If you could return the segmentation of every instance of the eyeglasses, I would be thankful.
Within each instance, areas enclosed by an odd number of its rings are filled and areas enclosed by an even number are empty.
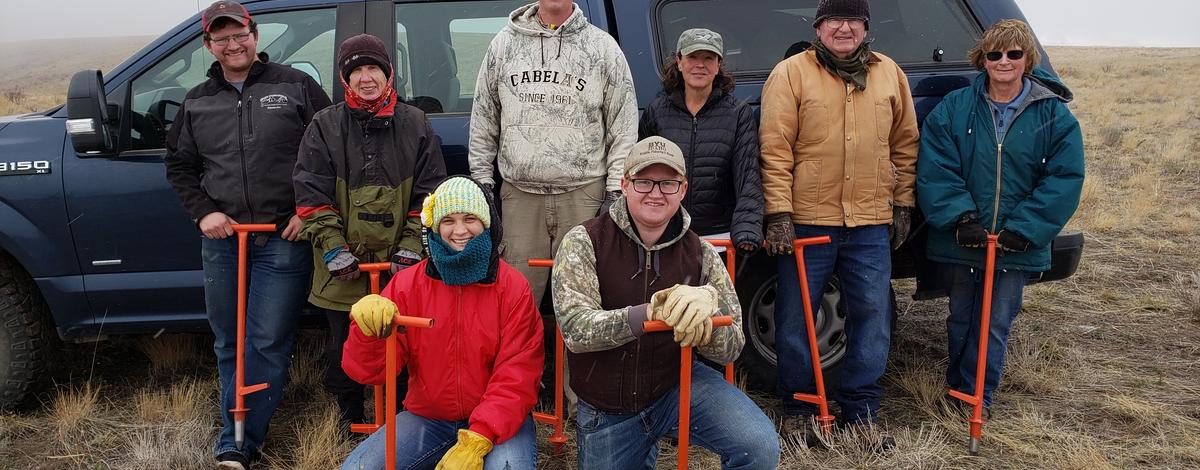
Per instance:
[[[639,178],[635,179],[631,179],[632,186],[635,192],[646,194],[651,193],[656,185],[663,195],[673,195],[678,193],[682,187],[683,181],[677,180],[662,180],[642,179]]]
[[[1008,59],[1012,61],[1016,61],[1022,59],[1024,55],[1024,50],[1010,50],[1006,52],[998,51],[987,52],[985,56],[988,61],[997,61],[1001,60],[1002,56],[1007,55]]]
[[[840,29],[844,24],[852,28],[856,28],[863,27],[865,23],[862,19],[858,18],[830,17],[823,20],[822,24],[832,29]]]
[[[243,44],[248,41],[252,34],[253,33],[238,33],[218,38],[211,38],[208,42],[226,47],[231,39],[235,41],[239,44]]]

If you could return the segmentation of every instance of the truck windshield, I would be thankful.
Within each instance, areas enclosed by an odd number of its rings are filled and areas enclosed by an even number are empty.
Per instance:
[[[735,74],[766,74],[790,52],[804,51],[816,37],[812,23],[819,0],[676,0],[663,3],[658,10],[656,20],[660,56],[664,62],[674,54],[678,37],[685,30],[692,28],[706,28],[720,33],[724,40],[726,69]],[[981,33],[976,21],[960,0],[873,0],[871,4],[871,18],[867,40],[872,41],[871,49],[889,56],[902,66],[916,66],[935,63],[967,63],[966,55]]]

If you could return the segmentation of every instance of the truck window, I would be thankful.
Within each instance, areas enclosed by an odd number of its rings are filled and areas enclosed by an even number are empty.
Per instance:
[[[508,22],[508,14],[530,0],[508,0],[504,1],[475,1],[396,4],[397,72],[396,88],[404,95],[405,101],[419,107],[429,114],[446,113],[466,113],[471,111],[475,83],[483,56],[492,39]]]
[[[661,64],[674,54],[679,34],[690,28],[708,28],[723,35],[727,70],[738,75],[766,75],[790,50],[800,49],[817,38],[812,23],[819,0],[668,0],[660,5],[655,16]],[[876,0],[871,2],[871,17],[868,40],[872,40],[871,49],[889,56],[902,66],[917,66],[938,63],[956,63],[965,65],[967,53],[981,33],[975,20],[960,0]],[[936,50],[943,51],[939,59],[934,59]]]
[[[128,134],[122,141],[129,144],[121,151],[156,149],[164,148],[165,137],[188,90],[202,82],[214,60],[203,44],[202,37],[198,35],[134,78],[131,85]],[[336,10],[332,8],[262,14],[253,16],[259,27],[258,51],[267,53],[272,61],[293,66],[314,76],[329,95],[333,89],[334,35]]]

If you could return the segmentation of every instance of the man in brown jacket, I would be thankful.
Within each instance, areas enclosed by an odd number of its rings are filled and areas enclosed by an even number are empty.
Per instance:
[[[814,23],[818,39],[811,48],[776,65],[763,89],[760,133],[768,252],[777,256],[779,273],[775,317],[780,393],[784,403],[783,434],[816,443],[809,420],[816,411],[813,405],[792,399],[793,392],[815,392],[796,267],[791,256],[794,238],[829,235],[833,243],[808,247],[804,254],[814,312],[833,274],[838,275],[846,318],[847,351],[830,395],[840,403],[842,424],[874,423],[883,393],[880,383],[890,344],[891,320],[889,290],[892,250],[906,239],[913,205],[918,129],[907,77],[892,59],[870,51],[864,40],[869,28],[869,7],[866,0],[821,0]],[[893,442],[887,436],[878,443],[888,448]]]

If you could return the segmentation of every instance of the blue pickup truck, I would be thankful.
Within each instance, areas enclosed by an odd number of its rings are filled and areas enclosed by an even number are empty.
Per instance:
[[[57,341],[95,341],[111,335],[206,330],[198,233],[164,178],[164,139],[187,90],[203,80],[212,58],[201,42],[198,14],[171,29],[105,75],[95,70],[81,71],[71,79],[67,104],[43,112],[0,118],[0,408],[11,408],[28,399]],[[342,40],[365,31],[393,44],[399,94],[426,111],[441,139],[449,172],[467,173],[467,130],[476,75],[485,47],[513,9],[532,0],[253,0],[244,2],[260,26],[259,51],[313,76],[336,101],[344,94],[333,67],[335,49]],[[590,21],[618,39],[632,69],[639,105],[645,106],[659,90],[661,67],[684,28],[705,27],[724,34],[727,65],[737,80],[736,96],[757,106],[763,81],[786,52],[814,39],[811,23],[818,0],[575,0]],[[872,48],[892,56],[908,74],[920,118],[949,91],[966,85],[975,72],[964,58],[985,27],[1000,19],[1024,17],[1012,0],[873,0],[870,35],[876,39]],[[740,362],[754,385],[767,386],[774,380],[774,265],[761,253],[738,262],[737,287],[743,302],[748,345]],[[895,252],[894,278],[917,278],[915,299],[944,296],[923,256],[924,232]],[[835,366],[845,350],[836,282],[827,294],[817,321],[823,363]],[[1055,241],[1053,268],[1041,276],[1042,282],[1068,277],[1075,271],[1083,248],[1081,234],[1063,234]]]

